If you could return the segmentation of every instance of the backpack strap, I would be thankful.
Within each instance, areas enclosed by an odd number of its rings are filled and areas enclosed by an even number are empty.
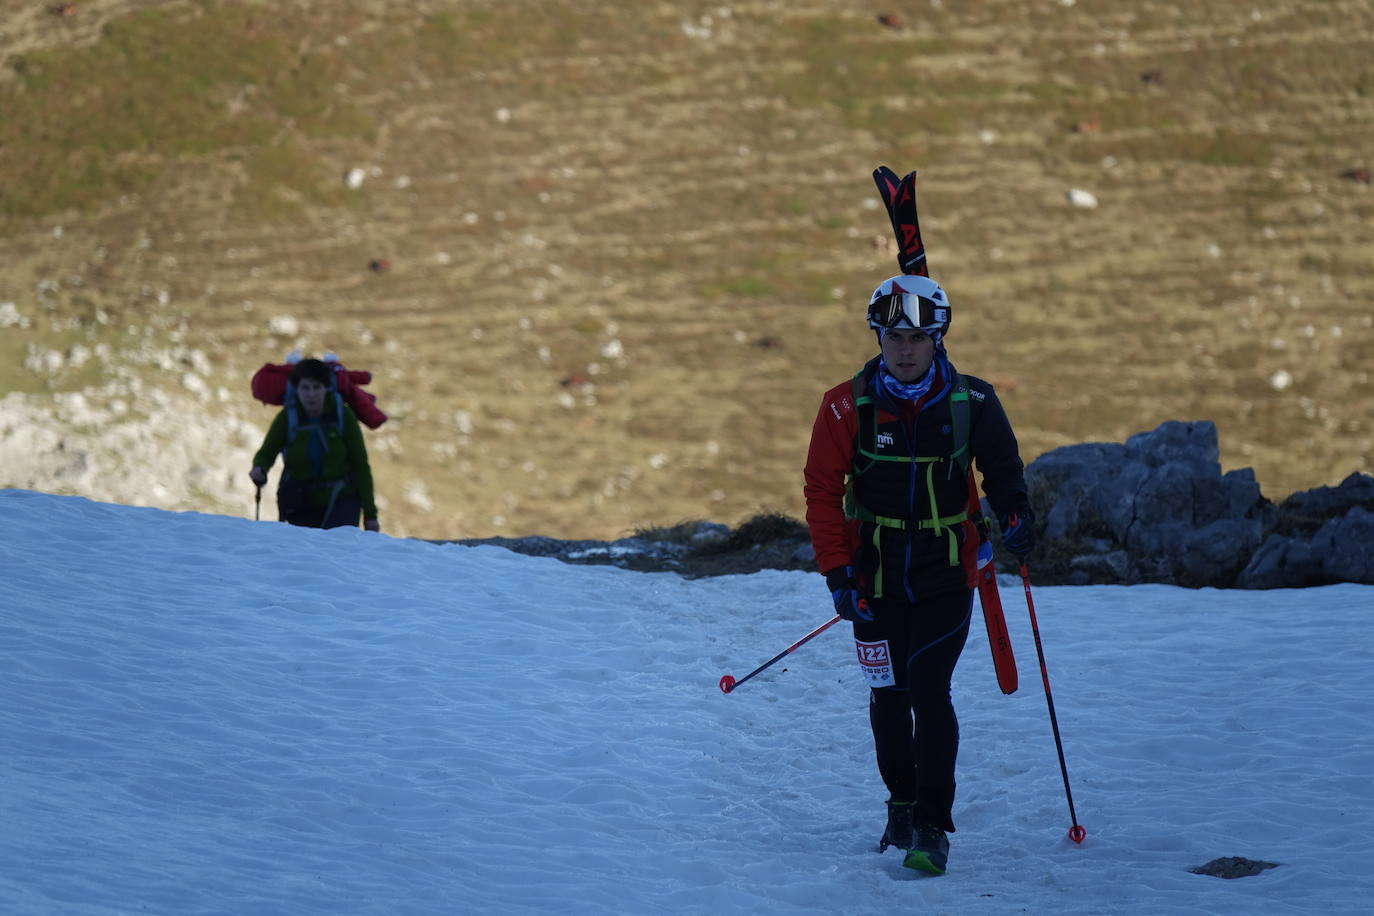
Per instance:
[[[328,393],[334,396],[336,411],[336,423],[339,433],[343,432],[344,411],[344,401],[338,381],[340,374],[345,371],[340,363],[329,363],[332,370],[329,375]]]
[[[968,472],[971,460],[970,447],[970,397],[967,379],[953,369],[954,385],[949,397],[950,404],[952,433],[954,447],[950,458],[959,464],[964,473]]]
[[[877,425],[876,420],[876,406],[872,398],[867,395],[869,366],[865,365],[851,380],[851,394],[858,420],[855,461],[851,476],[857,476],[867,472],[879,458],[876,452]],[[859,467],[860,456],[867,461]]]
[[[296,390],[293,382],[288,381],[283,396],[283,403],[287,418],[287,430],[286,445],[290,444],[295,439],[299,426],[298,402],[296,396]],[[283,452],[286,446],[284,444]]]

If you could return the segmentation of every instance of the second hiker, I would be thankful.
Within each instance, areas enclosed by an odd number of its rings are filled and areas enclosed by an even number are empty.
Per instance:
[[[280,519],[293,525],[322,528],[357,526],[361,512],[366,530],[380,531],[374,496],[372,475],[358,418],[334,389],[334,372],[328,364],[316,359],[302,359],[293,367],[283,408],[274,419],[255,458],[249,476],[259,488],[267,482],[267,473],[280,452],[284,463],[277,494]]]

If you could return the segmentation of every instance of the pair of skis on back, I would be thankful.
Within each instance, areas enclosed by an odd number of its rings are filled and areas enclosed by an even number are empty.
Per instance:
[[[1000,598],[992,556],[991,543],[987,540],[986,527],[971,468],[969,474],[969,515],[978,524],[983,540],[978,554],[977,587],[999,686],[1004,694],[1014,693],[1018,686],[1017,669]],[[900,178],[886,166],[880,166],[872,175],[887,209],[897,242],[899,266],[902,274],[929,277],[926,255],[919,227],[915,194],[915,170]]]

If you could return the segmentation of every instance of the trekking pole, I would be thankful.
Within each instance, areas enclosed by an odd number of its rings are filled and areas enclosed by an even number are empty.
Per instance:
[[[260,520],[260,507],[261,501],[262,485],[255,485],[255,521]]]
[[[1023,559],[1020,563],[1020,573],[1024,589],[1047,702],[1048,711],[1054,737],[1072,825],[1068,835],[1073,842],[1081,844],[1086,836],[1086,830],[1077,822],[1069,781],[1062,742],[1052,697],[1042,644],[1032,598],[1029,575],[1027,564]]]
[[[726,674],[719,680],[719,687],[723,693],[728,694],[737,687],[777,662],[842,619],[838,614],[826,623],[815,629],[772,658],[737,681],[733,676]]]

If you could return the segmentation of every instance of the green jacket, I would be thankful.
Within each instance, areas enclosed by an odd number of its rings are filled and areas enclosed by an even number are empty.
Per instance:
[[[333,420],[337,416],[336,395],[331,392],[326,398],[318,431],[305,425],[304,418],[294,439],[288,444],[288,416],[285,407],[276,415],[259,450],[253,458],[253,464],[266,470],[271,468],[278,454],[282,455],[285,470],[293,479],[328,484],[351,475],[351,479],[340,492],[340,496],[358,493],[365,520],[376,518],[378,514],[374,499],[373,479],[360,425],[352,409],[345,403],[342,408],[342,431]],[[310,456],[311,439],[318,441],[322,435],[324,444],[318,475]],[[330,486],[316,486],[313,498],[322,507],[328,503]]]

